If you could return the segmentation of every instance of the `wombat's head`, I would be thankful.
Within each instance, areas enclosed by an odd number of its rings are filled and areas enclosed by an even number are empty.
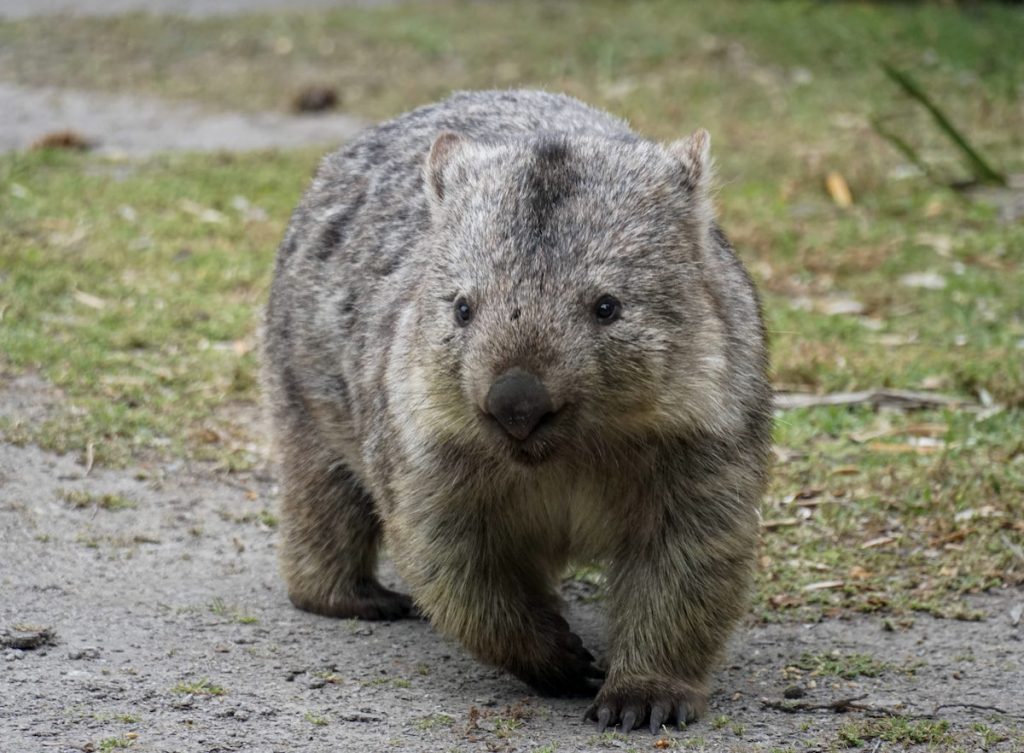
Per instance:
[[[707,132],[699,131],[689,138],[666,146],[639,139],[554,136],[484,144],[448,132],[436,138],[425,166],[425,186],[431,205],[431,269],[423,281],[417,313],[422,340],[415,346],[422,369],[414,392],[424,397],[421,413],[430,429],[461,445],[485,449],[491,454],[531,465],[563,452],[601,456],[614,442],[659,433],[705,428],[720,401],[726,360],[722,324],[704,280],[713,222],[709,192],[710,169]]]

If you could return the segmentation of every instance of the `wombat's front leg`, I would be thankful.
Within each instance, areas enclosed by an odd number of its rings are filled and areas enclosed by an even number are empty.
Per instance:
[[[417,606],[439,630],[461,641],[478,659],[504,668],[544,695],[591,695],[602,673],[593,664],[594,658],[560,613],[560,604],[542,557],[537,557],[514,538],[495,514],[478,518],[463,510],[451,514],[395,515],[388,523],[388,542],[395,564],[412,591]]]
[[[389,620],[415,616],[410,597],[386,588],[378,582],[375,571],[380,534],[380,525],[372,499],[343,462],[323,452],[314,430],[304,426],[304,431],[293,431],[282,455],[281,470],[282,484],[280,560],[290,599],[300,609],[327,616],[371,620]]]
[[[625,534],[610,574],[610,605],[611,646],[608,677],[586,716],[597,721],[600,730],[619,724],[624,733],[647,721],[653,733],[665,722],[689,723],[706,709],[708,673],[721,652],[732,627],[743,611],[755,552],[757,528],[755,506],[722,499],[689,495],[671,501],[648,519],[642,533],[631,527]]]

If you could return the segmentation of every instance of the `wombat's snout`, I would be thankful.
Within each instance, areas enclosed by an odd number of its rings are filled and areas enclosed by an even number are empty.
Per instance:
[[[537,376],[518,367],[514,367],[506,371],[493,382],[487,395],[485,405],[487,412],[496,419],[508,434],[519,440],[525,440],[545,417],[553,413],[555,409],[550,395],[542,382]]]

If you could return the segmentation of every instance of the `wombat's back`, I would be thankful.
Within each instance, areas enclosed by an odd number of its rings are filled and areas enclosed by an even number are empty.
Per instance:
[[[550,133],[636,139],[625,122],[568,96],[534,91],[506,91],[459,92],[445,101],[419,108],[368,130],[347,145],[324,159],[313,183],[293,217],[290,229],[281,246],[281,257],[288,257],[304,249],[322,257],[344,249],[347,228],[361,216],[371,223],[388,223],[395,234],[377,239],[383,253],[403,251],[415,233],[422,231],[427,220],[427,200],[422,188],[423,160],[437,134],[448,130],[478,142],[497,141]],[[368,271],[392,270],[402,259],[389,255],[385,262]]]

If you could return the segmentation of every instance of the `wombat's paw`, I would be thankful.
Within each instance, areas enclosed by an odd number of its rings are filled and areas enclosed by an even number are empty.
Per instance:
[[[360,586],[345,594],[318,594],[314,596],[308,596],[293,589],[289,593],[289,597],[293,604],[300,609],[318,614],[333,617],[380,621],[395,620],[405,618],[416,618],[420,616],[409,596],[393,591],[374,582]]]
[[[601,688],[595,701],[586,712],[585,718],[597,721],[599,734],[607,728],[619,725],[621,733],[627,733],[639,725],[648,723],[651,732],[656,734],[664,723],[684,724],[694,720],[706,709],[707,693],[703,688],[682,681],[665,678],[639,678],[631,679],[627,677],[615,682],[609,681]]]
[[[533,656],[534,662],[509,668],[513,673],[544,696],[591,696],[597,688],[597,682],[604,678],[604,672],[594,665],[594,656],[584,647],[581,638],[571,631],[567,622],[560,615],[551,615],[546,625],[542,639],[544,649]]]

